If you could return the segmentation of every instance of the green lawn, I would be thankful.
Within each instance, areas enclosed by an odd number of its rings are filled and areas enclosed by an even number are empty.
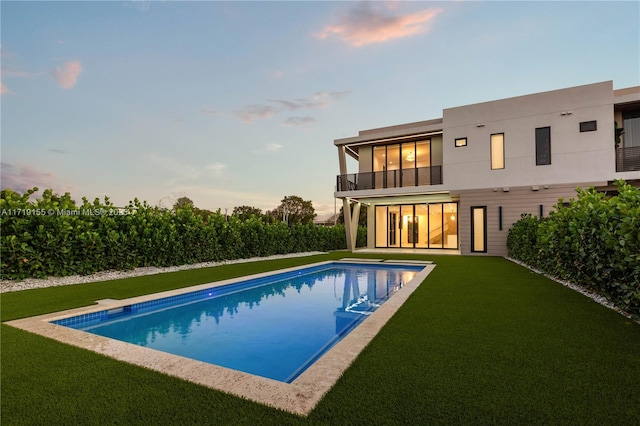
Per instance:
[[[373,257],[433,259],[438,266],[371,343],[306,419],[215,391],[2,325],[1,344],[1,421],[3,425],[37,424],[56,425],[85,424],[210,424],[214,425],[297,424],[357,425],[384,424],[555,424],[640,425],[640,326],[581,295],[501,258],[447,256],[369,255]],[[123,298],[330,259],[358,256],[342,252],[303,258],[294,258],[219,267],[96,283],[1,294],[2,321],[88,305],[101,298]]]

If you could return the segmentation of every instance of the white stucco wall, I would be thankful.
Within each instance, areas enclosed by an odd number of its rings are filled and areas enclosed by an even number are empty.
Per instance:
[[[569,183],[613,179],[615,174],[614,124],[612,81],[447,109],[443,111],[444,132],[444,187],[451,190]],[[535,128],[551,127],[551,165],[536,166]],[[492,170],[490,162],[490,134],[504,133],[505,147],[505,169]],[[597,131],[580,133],[579,122],[597,120]],[[454,139],[467,137],[467,147],[454,147]]]

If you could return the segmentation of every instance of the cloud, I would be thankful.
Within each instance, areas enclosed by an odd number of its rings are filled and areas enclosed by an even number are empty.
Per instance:
[[[268,144],[266,144],[266,149],[269,151],[277,151],[283,148],[284,147],[280,144],[272,143]]]
[[[267,152],[275,152],[281,150],[283,147],[283,145],[275,143],[264,144],[264,150],[256,150],[252,151],[252,154],[257,155],[264,155],[269,153]]]
[[[29,166],[19,166],[9,163],[2,162],[0,165],[0,174],[1,188],[5,189],[9,188],[17,192],[24,192],[34,187],[42,189],[47,188],[51,188],[59,192],[59,188],[52,187],[52,182],[55,177],[53,173],[35,169]],[[65,189],[61,192],[65,192],[69,189]]]
[[[215,177],[219,177],[222,176],[227,166],[226,164],[216,162],[210,165],[206,166],[206,169],[212,172],[212,173]]]
[[[59,86],[65,89],[70,89],[74,87],[77,82],[78,77],[82,71],[81,65],[79,61],[73,61],[65,63],[62,67],[57,67],[51,74],[56,81]]]
[[[323,107],[328,105],[335,100],[338,100],[347,95],[350,91],[334,92],[328,92],[318,92],[313,94],[311,98],[301,98],[290,100],[269,99],[268,101],[277,104],[282,108],[288,110],[310,109]]]
[[[246,122],[251,122],[257,119],[265,118],[269,118],[275,114],[276,110],[273,106],[267,105],[254,104],[244,107],[242,110],[235,113],[240,119]]]
[[[335,36],[353,47],[360,47],[374,43],[380,43],[395,39],[407,37],[426,32],[437,15],[442,12],[442,8],[430,8],[415,12],[402,15],[392,15],[394,7],[387,5],[385,11],[381,4],[370,2],[361,2],[334,23],[327,26],[314,36],[322,40]]]
[[[235,113],[239,118],[246,122],[251,122],[257,119],[268,118],[281,111],[294,111],[304,109],[310,109],[321,108],[329,105],[333,102],[342,98],[350,93],[349,91],[333,92],[322,91],[314,93],[311,97],[305,98],[297,98],[292,100],[278,99],[268,99],[266,101],[276,105],[260,104],[255,104],[249,105],[240,110]],[[312,116],[305,118],[313,120]]]
[[[214,109],[208,108],[202,108],[200,112],[207,115],[219,115],[223,113],[219,111]]]
[[[185,179],[190,180],[198,178],[199,174],[193,166],[182,164],[178,161],[172,158],[162,156],[156,153],[149,153],[145,158],[148,162],[165,170],[171,173],[172,175],[181,179]]]
[[[0,95],[3,95],[14,94],[11,90],[6,87],[1,81],[0,84]]]
[[[174,158],[163,156],[157,153],[149,153],[144,156],[145,160],[153,165],[161,168],[168,172],[167,176],[171,185],[178,181],[194,181],[200,178],[207,177],[222,177],[227,168],[226,164],[215,162],[202,168],[197,168],[189,164],[182,163]]]
[[[302,117],[298,116],[293,116],[295,117],[289,117],[283,124],[283,125],[288,126],[302,126],[308,124],[310,124],[316,122],[315,118],[307,116]]]
[[[61,149],[49,149],[50,152],[58,154],[68,154],[71,152]]]

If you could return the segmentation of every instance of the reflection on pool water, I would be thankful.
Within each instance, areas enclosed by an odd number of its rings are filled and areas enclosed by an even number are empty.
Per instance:
[[[126,342],[289,383],[374,311],[406,282],[410,281],[424,266],[364,265],[337,263],[322,265],[166,298],[56,321],[54,323]]]

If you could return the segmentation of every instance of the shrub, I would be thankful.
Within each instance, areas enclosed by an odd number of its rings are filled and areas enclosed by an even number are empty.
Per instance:
[[[39,189],[35,188],[21,195],[9,189],[2,191],[0,199],[0,221],[1,277],[8,279],[86,274],[109,269],[129,269],[142,266],[168,266],[210,261],[218,261],[306,251],[327,251],[347,248],[344,226],[326,227],[300,223],[290,226],[282,222],[269,223],[259,218],[250,218],[243,221],[235,216],[227,216],[219,212],[204,213],[188,205],[173,210],[161,209],[135,199],[124,208],[116,208],[106,196],[104,200],[95,199],[92,203],[85,199],[79,207],[68,193],[60,197],[47,188],[40,199],[29,201]],[[358,245],[366,244],[366,229],[358,229]]]
[[[618,195],[608,196],[593,189],[577,189],[578,198],[571,200],[565,207],[561,200],[549,217],[539,223],[529,215],[525,215],[510,229],[507,243],[509,255],[554,276],[576,283],[606,296],[618,306],[636,315],[640,314],[640,191],[622,181],[616,182]]]

